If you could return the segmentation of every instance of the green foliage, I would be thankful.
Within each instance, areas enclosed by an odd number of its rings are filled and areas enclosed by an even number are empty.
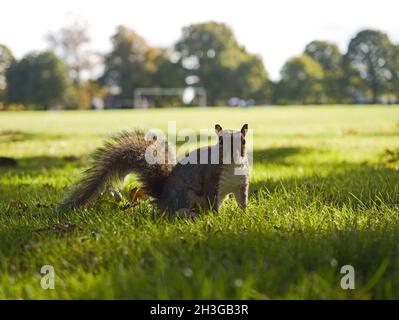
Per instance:
[[[232,29],[224,23],[206,22],[189,25],[183,28],[181,37],[172,48],[160,48],[152,47],[133,30],[120,25],[111,39],[113,49],[104,56],[104,73],[95,81],[107,91],[102,91],[101,98],[106,95],[112,106],[133,106],[133,91],[138,87],[167,88],[202,87],[206,89],[209,105],[225,105],[233,97],[254,101],[258,105],[272,102],[278,104],[304,104],[376,102],[383,99],[388,102],[399,97],[399,46],[393,44],[385,33],[374,30],[362,30],[350,42],[347,53],[343,56],[336,45],[325,41],[316,40],[309,43],[301,56],[293,58],[286,62],[281,72],[281,79],[277,84],[270,81],[261,57],[250,53],[238,42]],[[88,108],[93,95],[89,88],[90,84],[81,75],[83,71],[90,73],[95,65],[101,63],[99,55],[87,51],[86,47],[90,40],[85,23],[77,22],[48,35],[47,39],[52,49],[68,68],[69,83],[74,85],[66,88],[63,83],[62,76],[56,76],[57,81],[50,80],[51,86],[42,86],[40,78],[31,77],[31,70],[27,71],[22,69],[33,68],[29,56],[20,62],[14,61],[10,75],[14,86],[8,90],[9,102],[47,107],[51,103],[63,103],[66,108]],[[0,101],[4,101],[6,82],[4,76],[13,59],[11,52],[5,47],[0,45]],[[162,106],[176,106],[182,104],[181,97],[172,96],[165,98],[156,97],[149,100],[149,105]],[[55,61],[53,75],[64,73]],[[49,73],[36,66],[34,72],[42,75]],[[196,105],[195,99],[187,105]],[[54,91],[51,85],[58,88]],[[15,67],[21,63],[20,69]]]
[[[323,102],[332,103],[342,103],[345,99],[344,76],[344,69],[343,56],[336,45],[325,41],[313,41],[306,46],[304,53],[311,57],[312,59],[320,64],[323,70]]]
[[[90,112],[84,111],[48,113],[28,112],[22,113],[4,112],[0,118],[0,154],[16,158],[19,166],[13,168],[0,168],[0,299],[90,299],[94,298],[183,299],[398,299],[399,245],[399,170],[385,166],[387,161],[391,163],[391,152],[399,149],[397,108],[365,107],[305,107],[233,109],[227,108],[168,110],[136,110],[108,112]],[[87,165],[87,154],[101,144],[104,137],[124,127],[145,126],[166,129],[166,119],[176,119],[179,128],[212,128],[216,121],[228,128],[240,128],[244,119],[254,131],[254,157],[248,210],[245,214],[231,200],[224,204],[219,214],[205,212],[193,221],[160,216],[149,202],[142,202],[128,210],[112,199],[104,197],[88,208],[62,214],[55,212],[52,205],[59,201],[69,185]],[[43,290],[40,286],[40,267],[51,264],[55,269],[55,290]],[[356,290],[342,290],[340,268],[348,264],[355,267]],[[127,191],[138,182],[131,176],[122,191]]]
[[[68,83],[66,69],[63,63],[51,52],[44,52],[42,53],[33,53],[26,56],[21,61],[13,61],[6,74],[7,80],[7,93],[8,101],[12,103],[20,103],[34,106],[38,108],[47,108],[54,104],[62,102],[66,91]]]
[[[143,38],[139,36],[133,31],[121,26],[112,38],[113,50],[106,56],[104,75],[100,78],[100,82],[110,88],[116,88],[118,98],[132,99],[134,89],[138,87],[175,87],[202,86],[206,88],[210,104],[225,104],[230,97],[237,96],[248,99],[256,99],[260,104],[265,102],[269,99],[268,77],[260,57],[248,54],[237,42],[232,31],[225,24],[211,23],[206,23],[188,26],[184,28],[182,37],[177,43],[174,50],[161,49],[150,47]],[[169,103],[176,104],[176,98],[169,98]]]
[[[170,49],[162,49],[158,51],[154,50],[155,56],[155,60],[156,68],[152,75],[152,81],[154,86],[164,88],[168,88],[185,87],[185,73],[184,69],[178,62],[173,60],[174,51]]]
[[[321,65],[305,53],[300,56],[292,58],[286,62],[281,72],[281,80],[278,86],[276,99],[283,103],[310,104],[321,103],[323,95],[323,87],[322,82],[324,75],[323,69]]]
[[[62,59],[69,70],[69,75],[73,81],[74,85],[79,88],[82,80],[81,75],[82,71],[90,69],[91,62],[90,61],[90,53],[85,50],[85,48],[90,42],[90,38],[88,34],[87,25],[84,21],[78,20],[69,25],[64,27],[57,31],[58,32],[49,33],[46,38],[52,51],[53,51]]]
[[[234,95],[244,99],[252,99],[258,104],[264,104],[270,102],[271,96],[271,90],[269,84],[268,76],[267,72],[264,67],[263,62],[261,58],[257,56],[250,56],[247,60],[240,64],[235,71],[233,76],[234,82],[232,83]]]
[[[398,71],[397,66],[398,52],[396,48],[392,43],[386,34],[375,30],[363,30],[356,35],[351,41],[345,59],[347,75],[355,95],[361,95],[365,97],[371,96],[373,102],[376,103],[382,94],[388,93],[392,93],[397,90],[396,86],[398,79]]]
[[[14,57],[12,53],[9,48],[8,48],[4,45],[0,44],[0,103],[4,102],[5,98],[6,86],[6,71],[14,60]]]
[[[90,106],[90,102],[87,96],[87,91],[80,87],[81,86],[73,85],[69,85],[65,95],[64,104],[64,109],[71,109],[84,108]]]
[[[186,87],[185,78],[185,71],[182,66],[172,58],[175,53],[172,49],[153,49],[154,56],[155,62],[153,71],[150,77],[151,82],[153,87],[166,88],[177,88]],[[177,96],[164,96],[162,97],[152,97],[152,104],[158,107],[178,106],[182,106],[182,101],[181,97]]]
[[[261,103],[265,102],[269,97],[268,76],[261,59],[257,56],[249,54],[237,41],[231,29],[223,23],[207,22],[208,23],[193,24],[184,28],[182,36],[175,46],[176,51],[181,55],[180,62],[187,71],[187,76],[193,76],[199,79],[197,85],[207,88],[208,99],[211,105],[218,104],[225,104],[229,98],[237,96],[248,99],[251,98],[256,100]]]
[[[144,39],[132,30],[122,26],[119,26],[116,33],[112,38],[112,42],[113,50],[105,57],[105,70],[103,75],[100,79],[101,83],[109,87],[115,87],[117,95],[121,98],[132,99],[133,95],[134,89],[138,87],[149,87],[153,86],[153,76],[157,71],[157,62],[159,62],[161,51],[156,48],[151,48]]]

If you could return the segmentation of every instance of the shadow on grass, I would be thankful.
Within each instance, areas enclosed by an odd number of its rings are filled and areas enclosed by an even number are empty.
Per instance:
[[[42,202],[46,203],[51,198],[60,193],[65,193],[64,187],[56,187],[57,183],[51,183],[59,179],[58,174],[65,178],[66,172],[71,172],[78,168],[83,168],[85,163],[86,159],[72,156],[64,157],[38,156],[40,157],[30,157],[18,159],[16,167],[0,167],[0,188],[0,202],[20,201],[25,201],[30,198],[34,197],[36,202]],[[70,178],[74,181],[78,176]]]
[[[210,229],[202,230],[207,221],[200,221],[199,231],[203,231],[207,236],[198,236],[198,232],[191,232],[187,229],[182,233],[149,233],[145,230],[146,237],[142,237],[143,230],[138,230],[140,236],[133,242],[129,241],[125,229],[117,235],[111,233],[108,242],[100,245],[96,242],[96,237],[87,236],[87,230],[70,232],[67,239],[58,237],[47,239],[54,251],[53,256],[47,247],[41,248],[40,241],[46,240],[41,236],[33,236],[29,234],[21,234],[13,249],[9,244],[0,255],[11,263],[3,267],[11,273],[20,272],[30,274],[40,269],[44,259],[50,258],[56,269],[62,270],[67,274],[76,270],[76,266],[80,266],[84,272],[98,276],[111,275],[112,279],[111,285],[116,298],[149,299],[156,299],[168,289],[166,298],[185,299],[259,299],[285,297],[288,293],[298,298],[312,299],[345,297],[345,293],[339,286],[341,276],[340,269],[345,263],[354,266],[356,270],[356,290],[351,298],[398,298],[392,289],[399,285],[397,255],[398,231],[395,227],[382,230],[332,230],[326,233],[312,232],[296,232],[287,234],[279,230],[262,230],[232,221],[231,228],[219,231]],[[104,289],[101,283],[94,283],[85,294],[90,298],[95,291],[101,294]],[[68,243],[69,253],[57,252],[60,243]],[[16,235],[9,232],[7,243],[11,244]],[[237,280],[246,285],[246,290],[240,290]],[[140,247],[135,241],[149,237]],[[62,264],[66,256],[68,263]],[[35,255],[28,254],[33,251]]]
[[[387,225],[387,220],[376,218],[371,226],[345,226],[340,231],[331,224],[328,230],[318,232],[311,225],[304,229],[287,231],[283,228],[274,229],[265,222],[264,226],[256,224],[257,220],[238,218],[223,222],[213,222],[211,216],[196,221],[197,233],[188,227],[178,232],[161,232],[146,228],[148,223],[169,223],[169,219],[157,218],[143,208],[124,215],[114,205],[98,202],[91,209],[95,221],[102,212],[106,219],[113,219],[112,230],[105,228],[101,230],[110,243],[98,244],[92,221],[88,217],[91,212],[77,212],[71,215],[54,213],[52,209],[36,209],[33,205],[25,212],[18,210],[9,213],[14,219],[18,219],[18,214],[24,215],[24,221],[36,222],[35,211],[40,210],[44,226],[61,221],[73,221],[78,227],[70,232],[49,231],[35,232],[33,227],[22,224],[17,228],[11,228],[0,234],[2,246],[0,255],[8,261],[14,261],[18,271],[32,273],[49,253],[41,243],[45,241],[56,248],[61,243],[71,251],[68,260],[70,266],[81,265],[89,273],[106,268],[111,270],[116,292],[120,298],[159,298],[159,281],[171,291],[170,298],[191,298],[185,292],[195,298],[262,298],[262,294],[269,297],[282,297],[288,292],[300,292],[302,282],[309,274],[327,278],[329,285],[338,287],[340,277],[339,268],[343,263],[355,265],[361,298],[380,297],[398,298],[390,290],[390,285],[399,286],[399,281],[396,276],[398,268],[397,258],[398,228],[397,224]],[[315,201],[337,207],[371,206],[379,203],[387,205],[399,205],[399,172],[386,169],[381,165],[345,163],[327,163],[328,169],[323,175],[317,175],[286,178],[279,180],[268,179],[256,181],[251,187],[251,197],[266,186],[269,193],[286,201],[286,206],[306,207]],[[289,158],[302,153],[313,152],[313,149],[291,148],[277,148],[255,152],[255,161],[295,167]],[[22,165],[17,171],[45,175],[40,168],[65,168],[69,162],[55,157],[22,158]],[[325,282],[313,283],[311,279],[305,298],[324,298]],[[239,294],[234,283],[237,278],[245,282],[252,277],[256,280],[251,285],[252,293],[244,297]],[[58,189],[39,190],[37,185],[24,185],[24,192],[41,194],[62,192]],[[131,229],[125,226],[131,224],[140,235],[135,241],[146,240],[146,244],[133,246],[130,240]],[[203,296],[202,288],[207,281],[213,290],[210,296]],[[18,194],[16,187],[1,186],[8,193]],[[378,273],[385,260],[391,262],[390,266]],[[372,287],[367,285],[376,273],[378,277]],[[187,267],[193,276],[187,279]],[[31,251],[36,252],[38,257],[32,258]],[[99,264],[95,257],[103,258]],[[52,257],[55,263],[59,263],[57,258]],[[218,282],[209,279],[223,279]]]
[[[25,157],[17,160],[17,165],[11,168],[9,167],[0,167],[0,175],[6,173],[14,175],[22,174],[27,174],[31,176],[44,175],[46,170],[56,169],[60,169],[71,166],[81,166],[85,165],[87,161],[87,157],[80,157],[71,155],[69,156],[58,157],[54,156],[47,156]]]
[[[118,298],[149,299],[159,298],[163,288],[168,288],[168,298],[245,299],[279,298],[290,294],[296,297],[312,299],[345,297],[345,293],[339,286],[341,277],[340,268],[346,264],[354,266],[356,271],[356,291],[352,292],[352,298],[397,298],[399,286],[397,244],[399,239],[398,226],[374,229],[339,230],[333,229],[323,232],[308,230],[287,233],[282,230],[261,229],[248,221],[231,221],[230,228],[221,230],[212,229],[205,219],[197,222],[197,232],[191,232],[186,227],[178,237],[176,232],[150,232],[146,229],[138,228],[136,239],[131,242],[128,235],[130,230],[121,228],[116,236],[113,232],[102,236],[109,236],[108,242],[97,243],[96,237],[90,236],[87,230],[76,230],[63,236],[55,235],[7,234],[8,239],[0,255],[14,262],[14,271],[7,264],[4,270],[11,269],[10,274],[17,272],[31,273],[40,268],[42,261],[49,256],[56,268],[61,268],[67,274],[80,266],[86,273],[100,275],[105,271],[112,276],[112,286]],[[63,257],[57,257],[57,246],[65,242],[69,243],[68,264],[62,265]],[[49,242],[54,241],[53,252],[42,245],[43,241]],[[237,283],[238,279],[252,290],[241,290]],[[308,277],[309,283],[302,283]],[[90,291],[98,291],[94,288],[90,287]],[[31,256],[32,250],[37,255]],[[19,247],[13,248],[14,243]],[[18,262],[17,268],[14,261]]]
[[[277,148],[271,148],[259,150],[255,150],[253,153],[254,163],[267,163],[284,164],[284,165],[288,163],[288,159],[293,156],[299,154],[303,155],[308,153],[313,152],[313,149],[308,148],[294,147],[281,147]]]
[[[298,197],[302,197],[304,202],[319,201],[328,205],[334,205],[338,207],[347,206],[351,207],[360,205],[367,206],[378,204],[395,205],[399,205],[399,171],[387,169],[383,164],[357,163],[341,162],[325,163],[319,164],[315,164],[321,169],[319,173],[312,168],[312,175],[301,174],[301,176],[278,179],[269,178],[252,181],[250,185],[250,194],[256,194],[263,189],[272,194],[279,194],[286,195],[293,198]],[[293,148],[276,148],[274,149],[255,151],[254,154],[255,163],[260,163],[282,165],[286,166],[297,167],[296,163],[288,159],[295,155],[313,152],[313,149]]]
[[[56,140],[64,138],[65,136],[58,134],[53,134],[35,133],[17,130],[2,130],[4,131],[0,131],[0,142],[2,143],[13,142],[20,142],[34,140],[39,140],[47,139]]]
[[[154,254],[150,249],[141,253],[141,261],[145,261],[140,267],[149,273],[129,269],[131,265],[126,262],[128,274],[114,273],[114,283],[129,283],[119,293],[120,297],[139,298],[156,298],[156,293],[157,281],[166,273],[170,278],[165,284],[173,294],[167,298],[208,298],[212,299],[231,298],[258,299],[283,297],[289,293],[294,294],[301,298],[319,299],[323,297],[345,297],[345,293],[339,286],[341,277],[340,270],[343,263],[355,266],[357,277],[356,298],[392,298],[396,296],[389,288],[393,284],[398,286],[396,243],[399,239],[397,227],[390,230],[345,230],[323,234],[317,233],[297,233],[288,235],[269,231],[263,232],[254,230],[238,232],[231,231],[218,233],[208,232],[206,237],[185,237],[183,242],[176,237],[164,237],[153,240],[151,247],[157,248],[157,252],[161,253],[163,266],[162,271],[157,268],[159,255]],[[247,296],[241,296],[235,285],[234,279],[257,279],[249,282],[253,290],[247,290]],[[213,293],[208,292],[208,296],[200,296],[205,293],[199,291],[209,279],[224,279],[220,282],[212,280]],[[308,285],[307,290],[301,291],[302,281],[309,277],[316,276]],[[190,279],[183,274],[189,265],[191,274],[195,275]],[[191,292],[191,296],[184,296],[184,292]]]
[[[377,204],[399,205],[399,172],[387,169],[383,165],[350,163],[346,162],[338,163],[319,163],[323,168],[318,175],[317,170],[312,170],[312,175],[302,175],[278,179],[268,178],[252,181],[250,185],[250,197],[257,197],[258,192],[265,191],[273,195],[280,195],[290,201],[300,201],[304,205],[317,201],[324,204],[338,207],[347,206],[351,207],[360,205],[369,206]],[[87,158],[82,158],[66,157],[68,158],[44,156],[38,157],[22,158],[19,162],[19,166],[15,168],[0,168],[0,175],[5,174],[11,175],[10,180],[15,176],[27,175],[33,178],[45,176],[54,169],[69,169],[84,168],[87,164]],[[295,167],[295,163],[289,159],[299,154],[307,154],[315,151],[310,148],[286,147],[254,151],[254,157],[255,163],[260,163],[290,166]],[[57,188],[49,191],[46,185],[41,186],[37,184],[11,185],[1,185],[4,193],[1,198],[9,200],[22,192],[29,194],[42,195],[47,198],[59,192],[65,193],[65,189]],[[71,181],[77,180],[79,174],[71,178]]]
[[[72,155],[61,157],[53,156],[47,156],[25,157],[17,160],[19,164],[15,167],[11,168],[0,168],[0,175],[6,173],[17,175],[23,173],[34,177],[36,176],[45,174],[45,170],[60,169],[71,166],[82,167],[82,168],[88,164],[89,156],[81,157],[76,157]],[[261,162],[281,164],[288,164],[287,158],[300,153],[302,154],[313,151],[309,149],[294,147],[284,147],[282,148],[273,148],[254,152],[254,158],[255,162]]]

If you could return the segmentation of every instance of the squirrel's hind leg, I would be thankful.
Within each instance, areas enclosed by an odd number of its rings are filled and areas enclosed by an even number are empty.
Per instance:
[[[235,198],[240,208],[245,209],[246,209],[248,201],[248,184],[242,186],[242,188],[234,193]]]

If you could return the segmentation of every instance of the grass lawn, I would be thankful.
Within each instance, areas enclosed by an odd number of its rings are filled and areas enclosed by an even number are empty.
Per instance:
[[[332,107],[297,107],[234,109],[186,109],[91,112],[0,112],[0,156],[10,156],[19,160],[16,168],[0,168],[0,299],[90,298],[261,299],[359,299],[399,299],[399,107]],[[87,154],[100,145],[103,138],[121,129],[140,126],[166,129],[168,120],[177,121],[178,128],[213,128],[216,122],[227,128],[239,128],[246,122],[254,131],[254,163],[251,179],[249,211],[243,213],[233,201],[226,202],[219,214],[205,213],[193,221],[159,216],[146,200],[127,210],[111,198],[101,199],[87,209],[61,214],[54,211],[51,206],[60,200],[67,187],[87,164]],[[43,265],[52,265],[55,269],[55,290],[43,290],[40,285],[40,270]],[[340,286],[342,265],[352,265],[355,270],[356,290],[343,290]],[[124,193],[136,183],[133,176],[124,184]]]

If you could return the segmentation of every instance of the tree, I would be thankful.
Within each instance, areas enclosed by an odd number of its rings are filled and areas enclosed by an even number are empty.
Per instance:
[[[379,98],[382,94],[394,92],[398,77],[397,70],[397,50],[386,34],[375,30],[365,30],[358,33],[350,42],[348,51],[345,57],[345,61],[348,73],[347,76],[350,79],[351,87],[355,90],[362,92],[363,96],[371,95],[373,103],[377,103]]]
[[[172,49],[160,49],[155,57],[157,69],[152,75],[152,79],[153,85],[157,87],[168,88],[184,87],[186,85],[185,80],[185,71],[183,67],[178,62],[176,58],[177,53]]]
[[[59,58],[63,60],[69,71],[69,76],[72,80],[72,85],[68,87],[65,100],[67,108],[85,107],[87,108],[91,106],[92,95],[89,88],[91,87],[90,80],[92,80],[95,67],[102,63],[102,59],[101,55],[88,50],[88,46],[90,42],[90,38],[88,34],[88,25],[84,20],[78,19],[71,24],[66,26],[55,32],[48,34],[46,38],[51,50],[55,52]]]
[[[56,32],[47,34],[46,38],[51,50],[53,50],[64,62],[70,71],[70,77],[74,80],[75,85],[80,86],[82,76],[82,72],[89,69],[91,65],[91,53],[86,50],[86,46],[90,43],[90,38],[88,34],[86,21],[81,20],[76,20],[72,24],[62,28]]]
[[[0,44],[0,102],[4,101],[5,97],[6,83],[6,71],[14,60],[14,57],[9,48],[8,48],[4,45]]]
[[[64,97],[67,87],[67,72],[63,63],[52,52],[44,52],[42,53],[35,53],[29,54],[19,61],[13,61],[6,73],[7,84],[7,97],[9,102],[27,104],[46,109],[52,105],[57,103],[61,103]]]
[[[120,25],[117,29],[116,34],[111,38],[113,49],[105,58],[105,68],[104,73],[99,80],[102,84],[114,90],[112,90],[119,98],[128,99],[133,99],[133,93],[135,88],[140,87],[147,87],[153,85],[153,75],[157,72],[158,64],[157,66],[158,59],[161,54],[161,50],[156,48],[151,48],[144,39],[132,30]]]
[[[321,65],[305,53],[300,56],[292,58],[286,62],[281,71],[281,80],[276,89],[276,100],[280,103],[296,103],[300,104],[321,103],[323,92],[322,88],[323,72]]]
[[[304,53],[311,57],[314,60],[322,67],[324,75],[323,84],[323,90],[325,97],[325,102],[333,103],[342,102],[345,98],[343,82],[344,73],[343,64],[343,56],[336,45],[325,41],[313,41],[306,46]]]
[[[395,46],[396,52],[396,66],[397,74],[395,86],[397,88],[399,88],[399,45],[397,45]],[[395,93],[396,99],[399,99],[399,89],[397,89]]]
[[[270,102],[271,96],[271,89],[269,83],[267,71],[265,70],[264,65],[262,59],[258,56],[254,55],[248,57],[248,59],[240,64],[235,71],[233,77],[234,80],[233,85],[234,83],[233,93],[238,96],[244,99],[254,99],[258,104],[262,104]]]
[[[205,23],[193,24],[183,28],[181,39],[176,43],[175,48],[180,55],[180,63],[186,70],[187,77],[191,79],[197,79],[196,85],[204,87],[207,91],[210,104],[224,104],[231,97],[239,94],[240,90],[244,90],[241,85],[245,79],[238,79],[237,74],[247,78],[246,84],[253,84],[253,87],[249,89],[252,94],[241,93],[248,97],[255,93],[257,94],[263,90],[260,86],[267,86],[267,74],[259,58],[249,54],[244,47],[240,46],[237,41],[232,30],[226,25],[222,23],[210,22]],[[253,68],[258,67],[258,71]]]

